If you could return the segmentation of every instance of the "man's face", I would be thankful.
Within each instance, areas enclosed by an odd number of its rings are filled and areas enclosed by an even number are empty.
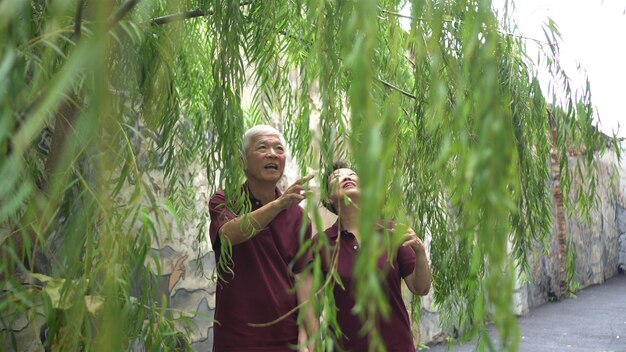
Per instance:
[[[264,182],[271,182],[275,184],[279,181],[283,174],[286,160],[286,150],[278,135],[256,135],[251,138],[250,143],[246,152],[246,175],[249,179]]]
[[[334,171],[329,178],[329,199],[334,206],[337,202],[342,201],[344,195],[348,197],[353,201],[357,200],[360,194],[360,191],[358,183],[358,176],[354,170],[347,168],[342,168]]]

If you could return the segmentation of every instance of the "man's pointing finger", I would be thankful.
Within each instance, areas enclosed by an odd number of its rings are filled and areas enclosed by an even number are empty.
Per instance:
[[[315,175],[308,175],[301,178],[294,183],[301,185],[302,185],[311,180],[314,176]]]

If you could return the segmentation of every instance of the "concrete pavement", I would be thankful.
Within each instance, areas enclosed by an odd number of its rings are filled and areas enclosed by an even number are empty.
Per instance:
[[[521,333],[520,352],[554,352],[558,351],[577,352],[626,352],[626,275],[618,275],[607,280],[604,284],[588,287],[579,292],[575,298],[564,299],[553,303],[547,303],[533,309],[526,315],[518,318]],[[432,346],[426,351],[431,352],[467,352],[476,351],[476,341],[460,345],[449,347],[443,344]],[[490,330],[491,336],[496,336],[495,332]]]

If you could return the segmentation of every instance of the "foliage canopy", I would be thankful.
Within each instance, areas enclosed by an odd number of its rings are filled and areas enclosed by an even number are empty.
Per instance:
[[[593,125],[589,86],[575,93],[558,63],[558,28],[550,21],[546,26],[546,40],[529,43],[541,45],[541,62],[551,70],[564,98],[546,97],[538,84],[536,65],[525,53],[526,40],[511,33],[516,29],[508,18],[509,2],[502,13],[495,13],[489,0],[347,1],[319,0],[264,1],[184,0],[177,1],[15,0],[0,2],[0,222],[2,230],[2,297],[0,312],[5,322],[38,306],[56,337],[53,343],[64,350],[123,350],[139,336],[147,346],[177,346],[171,320],[147,288],[139,298],[129,296],[131,281],[144,277],[150,245],[164,235],[166,214],[181,222],[206,219],[206,212],[195,209],[189,165],[203,164],[212,191],[220,188],[235,196],[244,177],[239,163],[241,135],[248,126],[260,122],[279,122],[301,170],[321,170],[336,158],[351,158],[360,176],[363,248],[357,264],[359,312],[369,319],[387,310],[373,259],[392,243],[381,243],[374,230],[376,218],[392,218],[429,237],[435,301],[450,323],[468,332],[484,334],[486,321],[491,320],[500,332],[500,347],[485,337],[480,347],[515,350],[519,340],[512,303],[516,269],[525,267],[530,246],[552,232],[552,202],[548,186],[550,171],[548,163],[551,147],[560,155],[561,185],[569,193],[568,147],[583,150],[589,189],[594,191],[594,155],[606,145]],[[28,273],[31,269],[55,277],[60,294],[56,301]],[[169,185],[164,198],[155,187],[150,172],[163,172]],[[316,272],[317,286],[323,291],[318,310],[331,303],[328,287]],[[593,205],[593,192],[574,198],[581,210],[588,210]],[[556,106],[552,120],[547,113],[547,101]],[[197,241],[204,241],[205,227],[199,227]],[[336,329],[331,315],[326,315],[329,329]],[[320,224],[319,215],[312,205],[313,221]],[[399,12],[410,3],[410,16]],[[403,30],[401,20],[411,25]]]

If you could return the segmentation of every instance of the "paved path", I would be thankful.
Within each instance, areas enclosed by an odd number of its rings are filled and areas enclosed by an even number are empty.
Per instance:
[[[572,298],[553,303],[548,303],[534,308],[526,315],[518,319],[521,335],[520,351],[525,352],[561,351],[574,352],[626,352],[626,275],[619,275],[607,280],[604,284],[588,287],[578,293],[576,298]],[[476,351],[476,343],[472,342],[459,346],[454,346],[449,349],[445,344],[431,346],[428,352],[442,352],[446,351],[461,352],[467,352]]]

